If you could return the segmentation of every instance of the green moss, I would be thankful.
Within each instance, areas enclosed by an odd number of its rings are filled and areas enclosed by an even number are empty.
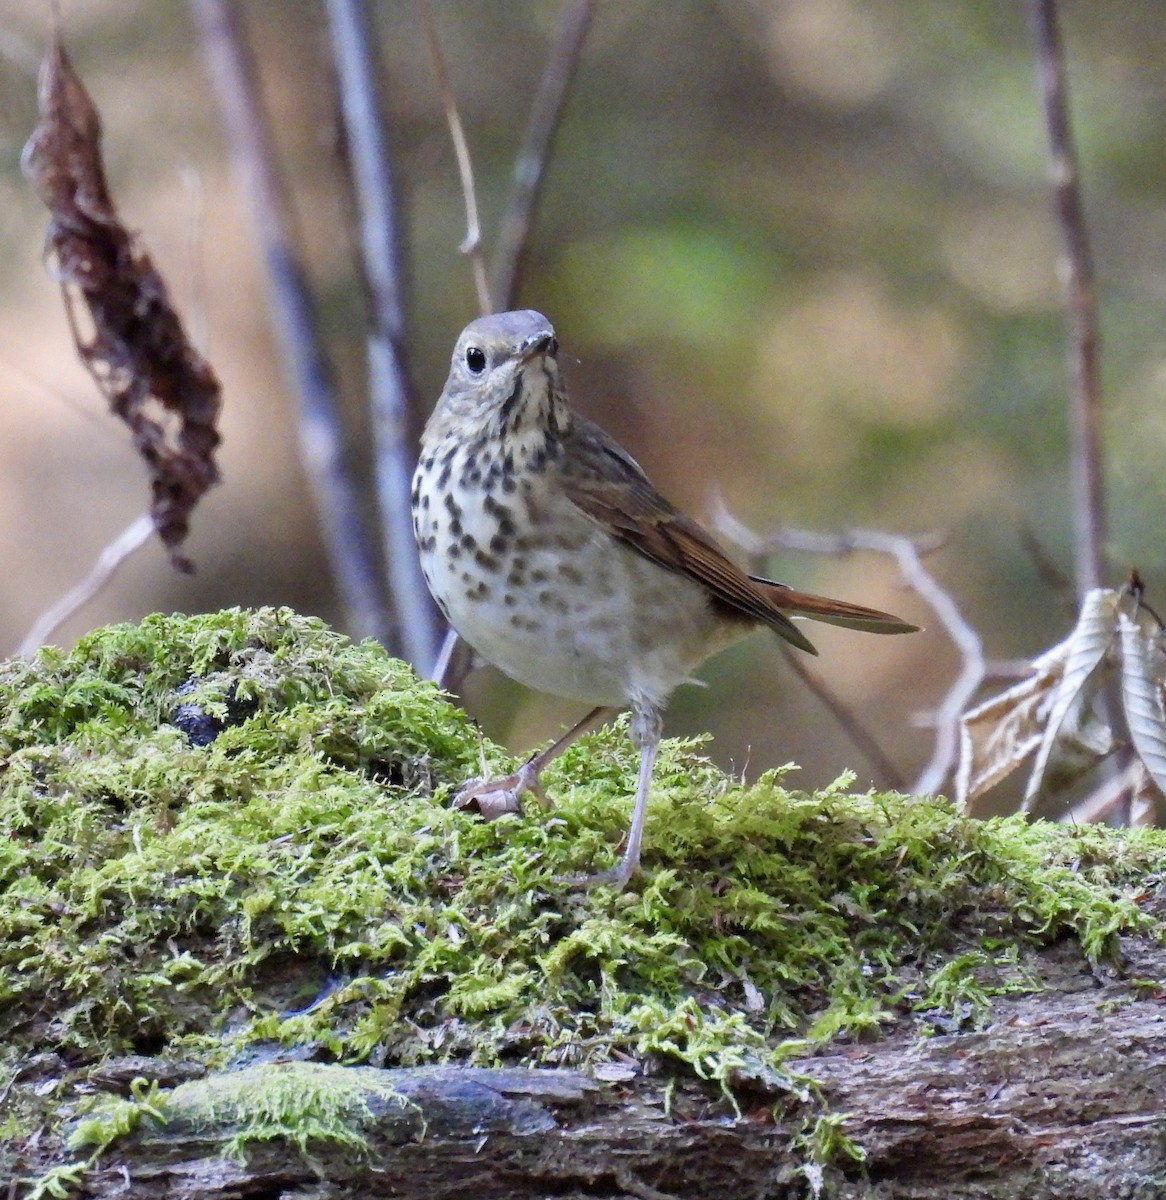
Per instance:
[[[224,1156],[243,1163],[248,1146],[265,1141],[282,1141],[305,1155],[328,1142],[364,1154],[369,1149],[364,1130],[385,1111],[393,1110],[407,1119],[396,1131],[396,1137],[424,1138],[426,1126],[420,1107],[385,1084],[381,1071],[288,1061],[213,1075],[163,1092],[156,1085],[135,1079],[130,1099],[100,1095],[87,1100],[84,1116],[74,1122],[67,1144],[70,1151],[89,1151],[84,1159],[54,1166],[30,1183],[32,1197],[64,1197],[79,1185],[84,1174],[117,1140],[141,1130],[200,1135],[219,1141]]]
[[[0,1019],[25,1053],[52,1047],[83,1063],[117,1052],[195,1052],[214,1064],[266,1040],[311,1047],[316,1056],[397,1066],[442,1061],[583,1065],[622,1052],[688,1068],[721,1084],[773,1074],[809,1040],[866,1033],[911,1010],[983,1008],[998,991],[1027,986],[1016,946],[1073,937],[1092,958],[1104,956],[1119,931],[1146,927],[1129,883],[1164,861],[1164,833],[965,819],[948,804],[891,795],[846,795],[847,780],[815,796],[787,789],[778,771],[746,787],[720,773],[691,742],[666,742],[656,773],[642,874],[625,893],[569,891],[556,879],[611,862],[626,824],[636,765],[623,722],[578,743],[545,778],[560,807],[488,824],[447,804],[450,787],[478,770],[479,741],[466,717],[373,644],[358,645],[285,609],[160,617],[94,632],[68,654],[53,649],[0,670]],[[173,721],[214,722],[218,737],[199,747]]]
[[[156,1084],[147,1084],[144,1080],[134,1079],[130,1098],[125,1099],[101,1095],[93,1100],[84,1117],[77,1122],[69,1138],[69,1148],[73,1150],[91,1149],[91,1162],[98,1157],[112,1142],[135,1131],[145,1118],[157,1124],[165,1124],[167,1118],[162,1109],[161,1093]]]
[[[231,1130],[224,1153],[241,1161],[248,1143],[283,1140],[306,1154],[313,1144],[332,1143],[363,1152],[368,1148],[362,1131],[376,1116],[374,1105],[412,1112],[415,1137],[424,1136],[424,1121],[416,1104],[383,1084],[377,1072],[326,1065],[290,1062],[216,1075],[175,1088],[166,1099],[160,1117],[167,1126],[180,1126],[191,1132]]]
[[[71,1162],[54,1166],[37,1178],[17,1181],[28,1184],[28,1189],[24,1194],[27,1200],[64,1200],[76,1194],[82,1185],[84,1174],[89,1164],[85,1162]]]

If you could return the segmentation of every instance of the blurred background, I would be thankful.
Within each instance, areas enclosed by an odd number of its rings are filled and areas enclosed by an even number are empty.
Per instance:
[[[521,301],[555,321],[574,404],[624,442],[670,499],[704,518],[718,489],[734,514],[759,533],[784,525],[950,534],[928,563],[1000,660],[1035,654],[1063,636],[1072,621],[1071,559],[1064,325],[1044,128],[1026,6],[1011,0],[610,0],[599,7],[562,123],[535,229]],[[61,0],[65,44],[104,118],[106,161],[122,219],[139,234],[224,386],[222,484],[198,508],[188,546],[197,575],[177,576],[151,542],[53,639],[65,644],[90,627],[160,611],[281,603],[344,625],[297,451],[295,413],[272,331],[251,213],[230,158],[192,15],[180,0]],[[0,0],[0,654],[11,654],[37,615],[85,572],[104,545],[147,506],[146,478],[126,435],[76,361],[58,290],[40,262],[46,214],[19,173],[19,152],[36,121],[35,72],[47,38],[49,4]],[[1075,126],[1100,289],[1113,579],[1137,563],[1161,608],[1166,554],[1162,539],[1166,296],[1166,6],[1155,0],[1111,6],[1068,0],[1062,8]],[[340,163],[337,106],[323,3],[247,0],[238,6],[256,53],[330,351],[343,385],[354,461],[369,480],[363,302]],[[397,0],[374,5],[407,234],[411,374],[426,411],[441,389],[454,337],[477,310],[468,265],[458,251],[466,224],[449,137],[416,6]],[[865,554],[836,559],[784,552],[764,564],[775,579],[901,613],[932,628],[909,639],[874,639],[816,626],[822,677],[864,718],[909,780],[931,752],[930,732],[918,724],[950,684],[959,659],[889,561]],[[796,759],[799,786],[823,784],[851,765],[865,787],[873,770],[782,662],[776,640],[758,634],[705,667],[709,688],[683,688],[669,713],[668,733],[714,732],[713,757],[748,774]],[[435,0],[433,7],[474,158],[487,248],[508,192],[513,161],[561,9],[557,2]],[[466,684],[467,703],[490,733],[523,750],[580,714],[481,671]]]

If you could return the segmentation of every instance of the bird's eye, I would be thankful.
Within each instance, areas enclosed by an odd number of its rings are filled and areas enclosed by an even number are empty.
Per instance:
[[[479,347],[475,346],[470,346],[466,352],[465,358],[466,364],[471,373],[476,375],[481,373],[485,370],[487,363],[486,353]]]

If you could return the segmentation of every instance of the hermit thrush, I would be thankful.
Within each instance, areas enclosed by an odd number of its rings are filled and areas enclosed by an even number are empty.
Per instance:
[[[631,706],[631,738],[642,755],[626,850],[615,867],[577,882],[623,887],[638,868],[650,781],[668,696],[708,657],[762,624],[809,654],[816,650],[786,614],[794,614],[870,632],[899,634],[916,628],[896,617],[864,607],[808,594],[747,574],[726,556],[707,532],[661,497],[632,457],[599,427],[568,409],[553,327],[543,315],[529,310],[497,314],[470,322],[455,344],[448,381],[424,432],[412,494],[413,522],[424,574],[436,601],[454,629],[485,658],[530,687],[597,706],[567,734],[505,778],[470,782],[457,796],[457,805],[475,804],[487,817],[519,808],[519,794],[529,790],[544,800],[537,777],[547,762],[616,707]]]

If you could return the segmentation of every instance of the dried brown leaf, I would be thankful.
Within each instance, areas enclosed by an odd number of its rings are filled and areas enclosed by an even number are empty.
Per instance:
[[[212,369],[189,341],[159,273],[120,220],[108,191],[101,155],[101,118],[56,35],[41,68],[39,83],[40,120],[25,149],[23,169],[51,213],[45,253],[61,283],[78,353],[116,414],[130,427],[135,447],[149,468],[152,493],[151,516],[176,568],[190,571],[191,565],[178,549],[188,533],[190,515],[201,496],[220,479],[213,455],[220,440],[216,426],[220,405],[220,386]],[[77,317],[86,314],[90,328],[82,331]]]
[[[1064,642],[1032,661],[1033,675],[966,712],[960,719],[960,756],[956,779],[957,802],[967,806],[1016,770],[1040,746],[1045,721],[1064,671],[1068,644]]]
[[[1059,817],[1064,814],[1067,802],[1066,792],[1110,754],[1114,747],[1113,730],[1093,709],[1099,682],[1095,679],[1079,693],[1062,721],[1045,764],[1039,793],[1032,810],[1042,809],[1042,815]]]
[[[1092,714],[1091,707],[1103,665],[1115,635],[1119,593],[1110,589],[1094,589],[1085,596],[1077,624],[1064,645],[1066,653],[1064,671],[1053,698],[1025,795],[1023,810],[1030,811],[1042,792],[1064,787],[1105,754],[1112,745],[1112,734]]]
[[[1132,741],[1140,759],[1153,781],[1161,791],[1166,792],[1166,713],[1163,709],[1160,680],[1162,663],[1155,641],[1146,635],[1136,621],[1121,612],[1118,617],[1122,651],[1122,703]]]

